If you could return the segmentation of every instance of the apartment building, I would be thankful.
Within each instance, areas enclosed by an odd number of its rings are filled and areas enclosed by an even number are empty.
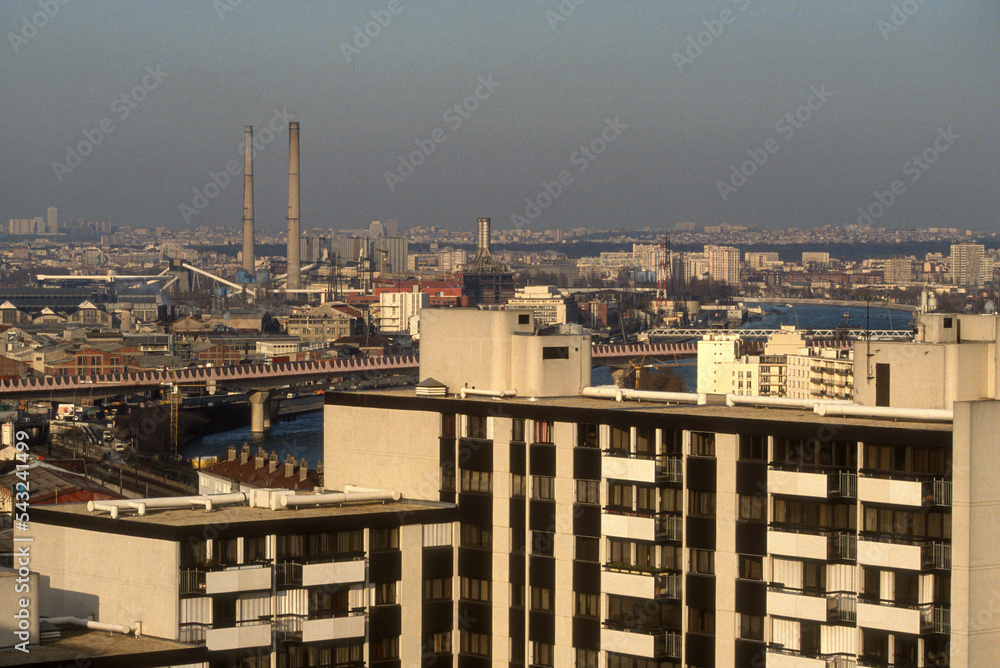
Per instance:
[[[455,506],[446,503],[402,500],[392,492],[346,487],[344,492],[300,496],[289,490],[257,490],[245,493],[61,505],[31,509],[32,569],[39,574],[38,614],[42,617],[74,617],[119,625],[131,633],[206,647],[209,661],[192,665],[208,668],[219,666],[302,668],[320,666],[413,666],[399,657],[423,657],[428,664],[450,655],[452,631],[456,626],[452,602]]]
[[[455,660],[454,666],[606,666],[616,668],[744,666],[806,667],[989,665],[1000,651],[1000,623],[993,612],[1000,588],[995,527],[1000,485],[987,465],[1000,408],[996,401],[956,401],[951,413],[903,410],[887,421],[874,406],[855,406],[858,415],[820,415],[809,409],[698,405],[695,397],[643,395],[643,404],[622,403],[623,392],[589,387],[579,371],[590,347],[586,336],[539,337],[530,330],[530,319],[515,313],[460,313],[453,319],[429,309],[423,317],[421,376],[445,387],[446,397],[417,396],[410,390],[327,394],[325,449],[327,484],[368,476],[375,486],[395,484],[406,497],[458,504],[457,578],[472,584],[457,589]]]

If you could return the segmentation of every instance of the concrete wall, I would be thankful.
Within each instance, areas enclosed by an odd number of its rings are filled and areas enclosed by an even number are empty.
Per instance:
[[[591,384],[591,348],[589,336],[561,335],[537,336],[515,335],[511,337],[511,363],[509,388],[517,390],[519,396],[535,397],[558,396],[578,396],[583,388]],[[564,347],[568,349],[568,359],[543,359],[543,350],[551,347]]]
[[[0,625],[0,648],[13,647],[26,641],[14,633],[28,631],[27,642],[32,645],[39,643],[39,621],[38,617],[39,593],[39,578],[37,573],[29,572],[26,577],[19,575],[19,558],[16,553],[20,547],[24,547],[27,543],[14,543],[14,569],[0,568]],[[29,544],[29,563],[34,557],[34,546]],[[27,604],[22,608],[22,602]]]
[[[325,406],[324,411],[324,461],[329,463],[324,471],[324,485],[327,490],[342,490],[345,484],[390,489],[400,492],[404,497],[438,501],[441,478],[438,442],[441,431],[440,415],[434,412],[408,411],[342,406]]]
[[[74,616],[84,618],[91,616],[97,621],[129,625],[141,620],[143,634],[169,639],[178,639],[179,544],[174,542],[61,527],[34,522],[33,527],[36,548],[31,566],[39,573],[42,586],[39,609],[40,616]]]

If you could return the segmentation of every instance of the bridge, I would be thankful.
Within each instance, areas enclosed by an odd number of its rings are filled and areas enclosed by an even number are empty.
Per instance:
[[[888,340],[911,339],[913,335],[913,329],[899,330],[890,329],[868,330],[861,328],[842,328],[838,329],[798,329],[807,339],[828,339],[845,338],[853,340]],[[649,331],[647,336],[651,339],[658,338],[703,338],[708,335],[738,335],[744,338],[767,338],[779,331],[775,329],[722,329],[700,328],[658,328]]]

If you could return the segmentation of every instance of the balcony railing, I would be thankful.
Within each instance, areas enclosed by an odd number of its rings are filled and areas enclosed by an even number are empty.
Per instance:
[[[921,546],[921,557],[922,569],[927,570],[950,570],[952,559],[952,549],[950,544],[938,543],[930,543]]]
[[[681,659],[681,655],[682,641],[681,634],[669,632],[654,637],[654,653],[657,658]]]
[[[842,472],[829,473],[828,478],[828,495],[830,498],[857,499],[857,474],[853,472]]]
[[[840,592],[827,594],[827,621],[830,623],[854,623],[856,620],[856,615],[857,599],[855,594],[851,594]]]
[[[275,632],[279,641],[297,640],[301,640],[302,634],[302,625],[306,617],[305,615],[287,614],[275,616],[273,623]]]
[[[838,533],[828,537],[828,558],[832,561],[856,561],[857,557],[857,538],[854,534]]]
[[[950,609],[939,607],[927,606],[922,608],[920,612],[921,618],[921,633],[949,634],[951,617],[950,613]]]
[[[922,483],[922,492],[921,497],[923,506],[952,506],[952,482],[947,480],[931,480]]]
[[[275,565],[275,570],[276,586],[280,588],[302,587],[302,573],[303,565],[295,562],[284,562]]]
[[[658,482],[683,483],[683,463],[680,458],[667,456],[659,456],[656,460],[656,478]]]
[[[835,656],[826,658],[826,668],[857,668],[857,661],[854,657],[844,656]]]
[[[674,573],[662,573],[655,576],[655,597],[661,599],[671,599],[678,600],[681,598],[682,586],[682,576]]]
[[[207,630],[212,628],[212,624],[208,623],[204,624],[198,623],[184,623],[179,626],[179,632],[178,641],[182,643],[195,644],[204,644]]]
[[[179,595],[196,594],[204,594],[206,585],[206,574],[205,570],[192,569],[180,571]]]
[[[674,515],[656,516],[655,525],[655,533],[656,539],[660,540],[681,541],[683,534],[683,517]]]

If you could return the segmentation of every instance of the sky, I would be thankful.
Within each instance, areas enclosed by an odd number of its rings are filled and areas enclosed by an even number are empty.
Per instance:
[[[277,231],[287,226],[288,122],[300,122],[302,229],[355,229],[375,220],[396,219],[403,225],[473,229],[477,217],[491,217],[495,229],[669,228],[682,221],[766,228],[871,225],[892,229],[938,227],[1000,231],[1000,4],[993,0],[686,0],[423,0],[301,1],[273,0],[3,0],[0,4],[4,41],[0,46],[0,219],[37,217],[55,205],[63,222],[82,218],[148,228],[239,227],[242,216],[242,146],[245,125],[255,127],[255,217],[258,230]]]

